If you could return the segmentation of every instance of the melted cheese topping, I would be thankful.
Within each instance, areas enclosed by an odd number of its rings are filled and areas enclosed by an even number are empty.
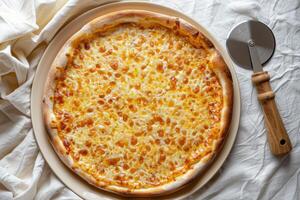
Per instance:
[[[75,161],[76,166],[95,178],[108,184],[138,189],[159,186],[173,181],[179,176],[185,173],[204,157],[212,152],[213,143],[220,138],[220,121],[222,105],[222,89],[218,79],[209,66],[209,50],[194,47],[183,37],[163,27],[146,28],[133,24],[120,25],[114,29],[88,39],[83,40],[69,54],[70,61],[64,69],[60,68],[62,75],[56,78],[56,87],[54,97],[54,111],[56,118],[58,134],[67,150]]]

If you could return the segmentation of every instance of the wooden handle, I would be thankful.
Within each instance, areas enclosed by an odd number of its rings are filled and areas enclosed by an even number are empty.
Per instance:
[[[277,108],[275,100],[275,96],[270,85],[270,77],[268,72],[257,72],[252,75],[252,82],[256,87],[258,95],[258,99],[260,102],[264,114],[265,124],[267,128],[268,132],[267,136],[271,152],[275,155],[283,155],[291,151],[292,147],[289,137],[286,131],[283,123]]]

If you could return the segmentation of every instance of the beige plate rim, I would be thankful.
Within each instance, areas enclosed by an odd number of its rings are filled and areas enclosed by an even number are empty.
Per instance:
[[[189,17],[173,9],[156,4],[143,2],[121,2],[111,3],[97,7],[84,13],[63,27],[48,46],[44,54],[39,63],[32,86],[31,99],[31,106],[32,122],[34,133],[37,143],[44,158],[52,170],[61,181],[75,193],[79,196],[85,199],[91,199],[95,200],[102,199],[119,199],[120,196],[101,190],[88,184],[65,166],[60,160],[54,151],[51,145],[43,123],[41,106],[42,102],[43,89],[49,68],[55,56],[67,39],[81,28],[85,24],[89,21],[94,18],[110,12],[127,9],[135,9],[152,11],[182,18],[194,25],[207,37],[211,40],[217,49],[219,50],[230,69],[233,78],[234,88],[234,104],[232,121],[229,133],[222,150],[220,152],[203,175],[190,182],[187,186],[180,190],[164,197],[164,199],[182,199],[190,195],[205,185],[218,171],[228,156],[233,145],[237,134],[240,116],[240,92],[237,77],[232,62],[224,49],[214,37],[203,27]]]

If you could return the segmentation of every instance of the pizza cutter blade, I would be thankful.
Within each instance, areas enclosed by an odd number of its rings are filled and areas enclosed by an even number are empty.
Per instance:
[[[270,77],[267,71],[263,71],[262,65],[268,62],[271,58],[275,50],[275,38],[270,28],[264,24],[258,21],[251,20],[241,23],[232,29],[226,42],[227,49],[232,59],[237,65],[246,69],[252,69],[254,73],[252,75],[252,81],[257,91],[258,99],[261,105],[264,114],[265,124],[267,128],[267,136],[271,152],[275,155],[284,155],[291,151],[292,147],[290,140],[278,111],[275,100],[275,95],[270,85]]]

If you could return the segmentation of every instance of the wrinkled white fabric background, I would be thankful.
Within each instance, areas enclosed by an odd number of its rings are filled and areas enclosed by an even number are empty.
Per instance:
[[[271,84],[276,94],[276,100],[282,117],[293,144],[293,150],[290,155],[279,159],[271,156],[266,140],[266,130],[263,123],[263,117],[250,78],[251,72],[235,67],[240,84],[242,105],[240,125],[236,142],[225,164],[213,179],[202,189],[188,198],[196,199],[300,199],[300,71],[300,0],[242,0],[238,1],[216,0],[152,0],[154,2],[177,9],[192,17],[202,24],[224,45],[228,34],[232,27],[238,23],[248,19],[257,19],[267,24],[274,32],[277,43],[275,55],[265,68],[271,75]],[[89,0],[85,1],[73,0],[66,2],[62,0],[0,0],[0,150],[0,200],[17,199],[21,200],[34,199],[42,200],[53,199],[80,199],[57,179],[51,171],[41,156],[33,135],[30,116],[30,92],[35,69],[47,45],[56,33],[65,23],[86,10],[101,4],[103,0]]]

